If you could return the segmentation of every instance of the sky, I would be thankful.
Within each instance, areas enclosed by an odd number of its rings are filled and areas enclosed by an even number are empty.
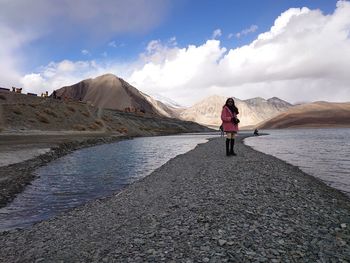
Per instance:
[[[93,0],[0,0],[0,87],[23,87],[24,92],[40,93],[46,91],[50,93],[55,89],[110,72],[126,80],[144,93],[165,97],[185,106],[189,106],[208,96],[217,95],[247,99],[255,97],[271,98],[275,96],[293,103],[307,102],[323,100],[337,102],[350,101],[350,1],[344,0],[234,0]]]

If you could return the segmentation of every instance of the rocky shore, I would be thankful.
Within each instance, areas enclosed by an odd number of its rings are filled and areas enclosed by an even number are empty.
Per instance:
[[[299,169],[271,156],[260,153],[243,144],[242,137],[237,142],[236,151],[239,156],[229,157],[224,156],[224,142],[222,138],[213,139],[185,154],[177,156],[145,178],[131,185],[121,192],[107,198],[94,201],[49,220],[37,224],[29,229],[0,233],[0,262],[350,262],[350,201],[346,196],[303,172]]]
[[[35,177],[33,171],[49,162],[78,149],[104,143],[108,143],[128,138],[127,136],[104,134],[85,134],[53,136],[46,136],[42,135],[38,136],[22,135],[24,136],[8,136],[0,135],[1,142],[7,141],[6,147],[0,143],[0,158],[2,155],[2,151],[10,150],[18,148],[23,149],[27,144],[29,150],[33,152],[37,149],[40,149],[44,145],[50,150],[46,153],[22,162],[11,164],[6,166],[0,167],[0,208],[4,207],[8,203],[13,200],[18,193],[22,192],[26,185],[30,184]],[[17,154],[15,150],[13,154]]]

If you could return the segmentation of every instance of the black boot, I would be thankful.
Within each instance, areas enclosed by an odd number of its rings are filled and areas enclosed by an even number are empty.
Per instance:
[[[231,139],[230,142],[230,155],[232,155],[236,156],[236,153],[234,151],[234,147],[235,139]]]
[[[230,154],[229,150],[229,146],[230,140],[228,139],[226,139],[226,156],[229,156]]]

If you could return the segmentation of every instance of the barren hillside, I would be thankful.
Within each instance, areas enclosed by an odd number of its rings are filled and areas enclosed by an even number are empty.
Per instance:
[[[341,103],[319,102],[315,102],[313,103],[305,104],[296,106],[281,114],[259,125],[259,128],[264,129],[298,128],[307,127],[350,127],[350,103]]]
[[[115,109],[125,111],[125,110],[133,112],[144,112],[156,114],[160,114],[154,106],[147,100],[143,94],[134,87],[122,79],[112,74],[106,74],[93,79],[87,79],[73,85],[64,87],[56,91],[58,97],[72,99],[72,100],[85,102],[91,105],[101,108]]]
[[[0,131],[10,133],[34,131],[65,131],[103,132],[118,133],[134,136],[175,133],[180,132],[185,132],[208,131],[206,128],[192,122],[188,122],[159,116],[154,114],[138,112],[125,112],[117,110],[104,109],[93,106],[84,102],[80,102],[69,100],[61,100],[50,98],[43,98],[9,92],[0,92]]]

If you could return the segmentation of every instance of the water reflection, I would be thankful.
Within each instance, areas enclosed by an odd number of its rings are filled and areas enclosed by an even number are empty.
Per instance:
[[[0,210],[0,230],[29,226],[36,222],[47,219],[61,212],[82,204],[90,200],[110,195],[127,185],[149,174],[169,160],[194,148],[197,144],[206,142],[207,138],[219,136],[215,134],[199,134],[137,138],[133,140],[122,141],[117,143],[96,146],[80,150],[56,160],[41,168],[35,172],[38,178],[8,206]]]
[[[321,179],[331,186],[345,192],[350,195],[350,129],[300,129],[296,130],[273,130],[265,131],[271,135],[266,136],[252,137],[245,139],[245,143],[257,150],[269,154],[286,161],[301,168],[305,172]]]

